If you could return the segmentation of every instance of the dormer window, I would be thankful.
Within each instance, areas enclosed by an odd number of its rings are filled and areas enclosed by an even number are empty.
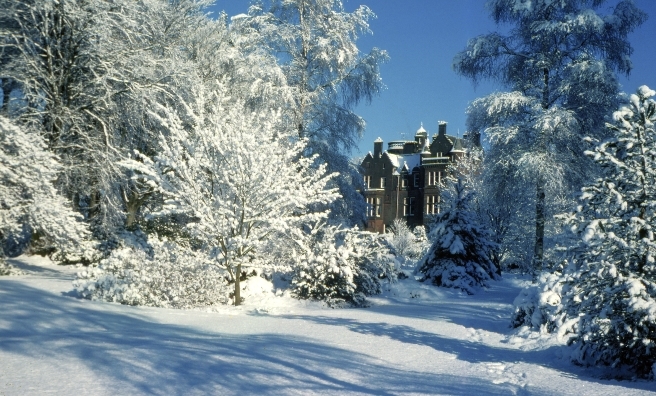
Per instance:
[[[414,173],[413,176],[413,181],[414,187],[419,187],[419,173]]]

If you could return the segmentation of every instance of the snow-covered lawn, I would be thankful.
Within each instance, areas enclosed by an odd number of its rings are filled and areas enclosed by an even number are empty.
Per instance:
[[[269,293],[248,297],[244,306],[192,311],[125,306],[78,299],[71,290],[76,268],[53,265],[41,258],[21,257],[10,262],[24,271],[25,275],[0,277],[0,395],[59,394],[300,394],[444,394],[635,395],[656,392],[656,382],[606,380],[612,371],[577,367],[568,362],[566,349],[542,339],[527,340],[514,336],[508,326],[511,304],[524,280],[510,275],[475,297],[406,280],[382,297],[371,299],[372,306],[365,309],[331,309]]]

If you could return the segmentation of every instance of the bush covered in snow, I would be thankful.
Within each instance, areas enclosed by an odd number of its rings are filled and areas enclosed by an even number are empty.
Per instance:
[[[641,376],[649,376],[656,362],[656,246],[653,227],[656,222],[656,132],[653,125],[656,120],[656,103],[651,98],[656,92],[643,85],[630,99],[630,103],[614,114],[616,125],[608,125],[615,133],[614,137],[598,144],[594,151],[585,152],[606,170],[605,177],[582,189],[581,204],[574,213],[560,216],[580,238],[579,244],[572,248],[573,263],[562,273],[556,272],[542,276],[539,285],[531,291],[526,291],[515,301],[516,311],[513,320],[515,326],[527,325],[545,332],[556,332],[560,335],[572,334],[568,341],[576,346],[572,359],[581,364],[626,367]]]
[[[3,257],[0,256],[0,276],[17,275],[21,275],[23,272],[5,261]]]
[[[402,267],[415,267],[416,261],[423,257],[430,246],[424,226],[418,226],[412,231],[404,219],[395,219],[390,227],[389,232],[385,234],[389,244],[400,263]]]
[[[299,251],[295,258],[296,264],[291,284],[292,294],[298,298],[322,300],[331,306],[338,306],[346,303],[358,306],[365,304],[367,296],[382,293],[383,282],[392,282],[396,280],[396,262],[383,236],[354,229],[343,230],[333,226],[320,225],[305,236],[307,240],[299,244]]]
[[[478,222],[476,216],[470,207],[471,193],[466,192],[463,183],[459,180],[454,187],[455,194],[451,208],[436,216],[436,222],[430,236],[433,244],[427,254],[418,264],[418,272],[422,274],[424,280],[430,280],[438,286],[458,288],[472,295],[479,286],[487,287],[490,280],[498,279],[499,275],[496,267],[490,259],[490,253],[495,244],[490,241],[488,233]]]
[[[208,261],[204,255],[169,241],[160,241],[153,237],[148,243],[127,244],[113,251],[109,257],[101,261],[99,266],[79,272],[73,285],[81,297],[94,300],[101,300],[131,305],[139,305],[180,308],[190,308],[228,302],[228,286],[224,272]]]
[[[73,261],[88,260],[93,251],[92,246],[86,246],[84,241],[90,234],[80,215],[74,212],[65,198],[59,195],[53,184],[61,169],[56,157],[47,150],[43,139],[37,132],[20,127],[7,118],[0,116],[0,242],[13,235],[24,233],[26,229],[32,234],[32,244],[38,243],[46,252],[56,252],[54,259],[58,261]]]

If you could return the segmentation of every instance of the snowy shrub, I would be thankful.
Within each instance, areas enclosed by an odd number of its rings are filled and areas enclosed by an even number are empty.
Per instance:
[[[360,306],[366,303],[366,296],[382,293],[383,282],[394,282],[396,278],[396,263],[383,237],[377,234],[354,229],[342,230],[334,226],[317,226],[306,237],[307,241],[300,244],[292,280],[292,294],[298,298],[322,300],[331,306],[339,306],[345,303]]]
[[[418,226],[411,230],[404,219],[395,219],[392,224],[389,231],[385,236],[389,244],[400,263],[402,267],[410,267],[414,268],[417,260],[421,258],[427,251],[430,246],[424,226]]]
[[[75,213],[65,199],[57,193],[53,183],[57,177],[61,168],[55,156],[47,150],[43,140],[35,131],[27,131],[0,115],[0,241],[14,234],[22,234],[26,228],[31,231],[33,242],[41,245],[45,251],[56,251],[54,259],[58,261],[77,261],[88,259],[93,252],[93,247],[85,245],[84,240],[90,235],[80,215]]]
[[[656,93],[644,85],[630,99],[630,103],[614,114],[616,125],[609,125],[616,135],[598,144],[594,150],[585,152],[606,171],[604,177],[582,189],[581,204],[575,212],[559,216],[579,238],[579,244],[571,248],[573,263],[561,275],[557,272],[541,277],[537,292],[524,292],[516,302],[515,325],[528,324],[545,332],[556,332],[560,335],[571,333],[570,343],[575,345],[573,361],[588,365],[607,365],[627,368],[641,376],[649,376],[656,361],[655,343],[656,339],[656,246],[653,227],[656,222],[656,132],[653,125],[656,120],[656,102],[650,98]],[[549,296],[553,296],[553,308],[546,307]]]
[[[24,273],[20,270],[7,263],[5,259],[0,255],[0,276],[16,275],[20,275]]]
[[[571,319],[566,310],[568,305],[566,300],[570,297],[571,286],[581,274],[574,265],[570,265],[563,269],[559,268],[551,272],[545,272],[541,274],[536,284],[521,291],[514,301],[514,310],[511,320],[512,327],[527,326],[532,329],[544,333],[558,332],[559,338],[575,332],[576,321]]]
[[[426,255],[418,264],[418,272],[422,274],[424,280],[430,280],[438,286],[458,288],[472,295],[479,286],[487,287],[490,280],[499,279],[498,271],[495,265],[490,261],[490,253],[495,244],[490,241],[487,231],[478,223],[477,218],[470,207],[471,194],[466,192],[462,183],[458,181],[455,185],[455,195],[451,209],[444,211],[436,217],[436,223],[430,235],[433,244]]]
[[[188,308],[228,303],[228,287],[224,272],[206,260],[206,256],[172,242],[153,239],[146,245],[131,245],[121,247],[113,251],[109,257],[101,261],[98,267],[79,272],[73,285],[81,297],[94,300],[101,300],[131,305],[139,305],[180,308]]]

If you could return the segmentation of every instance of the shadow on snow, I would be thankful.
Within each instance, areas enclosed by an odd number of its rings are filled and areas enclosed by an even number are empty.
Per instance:
[[[509,391],[506,385],[493,385],[481,379],[443,375],[423,375],[382,365],[369,356],[319,343],[312,339],[275,334],[229,335],[178,325],[164,324],[144,319],[139,311],[118,313],[100,309],[97,303],[59,296],[27,286],[18,279],[0,281],[0,303],[3,313],[0,319],[0,351],[35,358],[48,357],[64,360],[77,359],[99,376],[108,379],[123,392],[130,388],[137,392],[153,394],[175,394],[192,392],[229,394],[238,393],[266,394],[287,393],[349,393],[382,395],[400,392],[419,393],[484,393]],[[355,330],[377,332],[385,330],[379,324],[367,329],[354,322],[349,324],[337,320],[326,324],[349,325]],[[324,318],[305,318],[323,322]],[[428,342],[427,338],[416,342]]]

